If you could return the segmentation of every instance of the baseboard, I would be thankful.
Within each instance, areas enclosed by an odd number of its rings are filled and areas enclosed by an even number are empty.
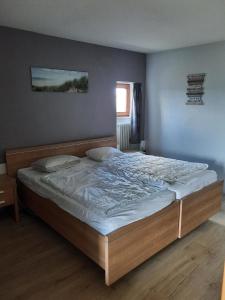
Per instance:
[[[6,165],[7,164],[3,163],[1,164],[0,165],[0,174],[5,174],[6,172]]]

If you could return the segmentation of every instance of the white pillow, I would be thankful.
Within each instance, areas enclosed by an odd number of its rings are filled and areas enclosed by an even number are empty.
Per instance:
[[[96,161],[98,161],[100,162],[115,156],[123,155],[123,152],[115,148],[111,147],[101,147],[97,148],[91,149],[87,151],[86,150],[86,155],[90,158]]]
[[[52,172],[54,172],[64,168],[68,168],[80,162],[80,158],[75,156],[69,155],[57,155],[55,156],[48,157],[41,159],[40,159],[32,163],[32,167],[37,170],[39,171],[51,173]]]

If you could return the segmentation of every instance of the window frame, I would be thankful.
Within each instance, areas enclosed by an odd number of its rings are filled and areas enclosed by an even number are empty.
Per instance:
[[[127,93],[126,102],[126,111],[124,112],[115,112],[117,113],[117,117],[130,117],[130,109],[131,105],[130,92],[130,84],[128,83],[117,83],[116,86],[116,88],[121,88],[126,89]]]

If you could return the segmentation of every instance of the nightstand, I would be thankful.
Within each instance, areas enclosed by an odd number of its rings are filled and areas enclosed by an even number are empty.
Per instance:
[[[17,198],[17,192],[16,181],[14,178],[10,177],[7,175],[0,175],[0,208],[10,206],[12,206],[14,211],[14,217],[16,222],[18,223],[19,221],[19,210]]]

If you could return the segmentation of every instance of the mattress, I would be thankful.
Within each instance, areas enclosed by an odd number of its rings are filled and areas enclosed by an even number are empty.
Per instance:
[[[176,183],[172,184],[169,185],[168,188],[170,191],[174,191],[176,194],[176,199],[181,199],[186,196],[203,188],[217,181],[217,174],[215,171],[211,170],[206,170],[195,173],[197,174],[181,177]]]
[[[99,232],[104,235],[106,235],[124,226],[149,216],[157,212],[170,205],[175,199],[175,193],[168,190],[158,190],[158,192],[151,194],[144,201],[140,202],[140,206],[136,204],[128,206],[128,209],[121,205],[121,211],[108,215],[103,215],[91,206],[89,207],[79,199],[74,199],[54,188],[43,182],[43,176],[46,176],[45,173],[39,172],[30,168],[25,168],[18,171],[18,177],[23,184],[42,197],[52,200],[57,205],[64,210],[80,220],[86,223]],[[96,163],[84,157],[78,167],[91,168],[96,168],[98,163]],[[99,201],[99,197],[96,196],[96,201]]]

